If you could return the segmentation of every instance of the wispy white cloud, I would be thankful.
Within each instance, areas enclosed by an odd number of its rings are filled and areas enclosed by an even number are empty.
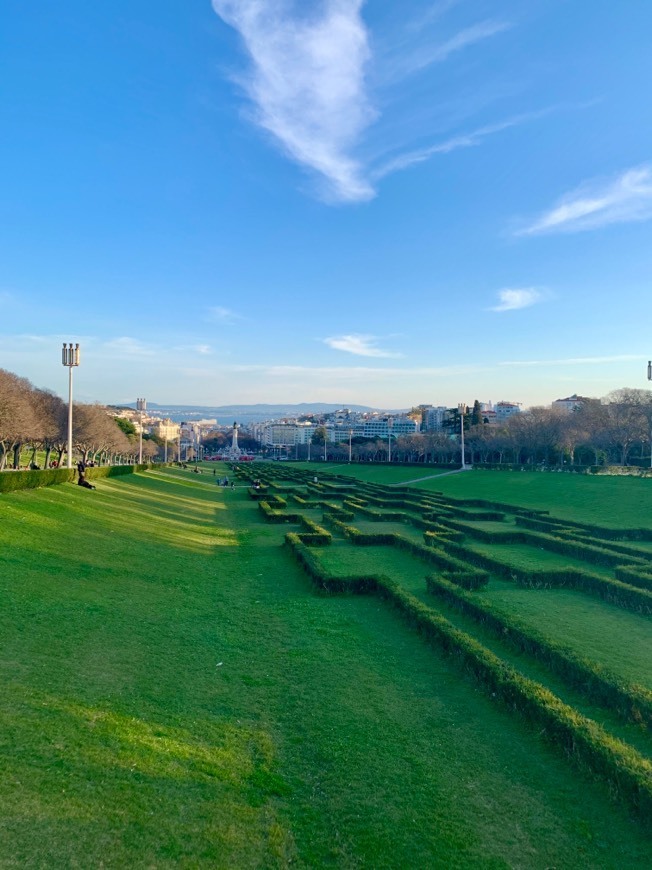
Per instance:
[[[365,178],[363,168],[351,155],[352,149],[375,115],[365,88],[364,73],[370,54],[367,31],[360,14],[363,0],[323,0],[318,9],[291,15],[291,3],[277,0],[213,0],[213,6],[218,15],[240,33],[251,59],[251,70],[241,81],[254,106],[256,123],[273,135],[291,157],[326,180],[331,194],[340,201],[360,201],[370,199],[375,193]]]
[[[535,360],[505,361],[497,363],[499,366],[514,367],[536,367],[557,366],[580,365],[599,365],[609,363],[642,361],[648,358],[642,354],[627,354],[623,355],[592,357],[584,357],[560,359],[548,360]]]
[[[539,110],[521,114],[490,125],[486,125],[470,132],[452,137],[428,147],[407,152],[398,156],[387,162],[374,171],[373,175],[374,179],[378,180],[392,173],[403,170],[412,166],[426,161],[438,154],[447,154],[458,149],[479,146],[487,137],[540,118],[552,112],[552,107]]]
[[[531,287],[525,288],[506,288],[498,291],[499,303],[488,310],[496,312],[502,312],[522,309],[533,305],[541,301],[543,297],[541,292],[535,288]]]
[[[212,0],[214,11],[240,34],[250,60],[249,69],[236,78],[251,102],[253,122],[269,133],[292,160],[312,172],[318,180],[323,200],[358,203],[375,197],[375,182],[391,172],[458,148],[480,144],[483,137],[523,122],[524,118],[510,119],[397,158],[375,172],[368,153],[379,150],[369,143],[379,130],[370,128],[380,114],[370,94],[369,75],[376,88],[390,87],[429,68],[514,26],[509,21],[483,20],[437,39],[431,25],[457,4],[457,0],[444,0],[430,5],[420,17],[406,23],[381,49],[375,33],[373,43],[378,56],[372,57],[372,38],[362,16],[363,0],[322,0],[308,5],[297,0]]]
[[[155,356],[156,350],[134,338],[126,336],[122,336],[103,343],[104,350],[108,350],[113,354],[123,357],[127,356],[131,357],[136,356]]]
[[[632,168],[608,180],[600,179],[587,181],[574,190],[566,194],[549,210],[524,227],[516,231],[516,235],[536,235],[550,233],[569,233],[589,230],[616,223],[648,220],[652,217],[652,166],[648,164]]]
[[[213,353],[213,348],[207,344],[193,344],[191,345],[179,345],[174,348],[175,352],[185,354],[189,353],[207,357]]]
[[[401,358],[402,354],[385,350],[376,346],[379,339],[375,336],[360,334],[347,334],[349,335],[334,336],[323,339],[324,343],[333,349],[343,351],[360,356],[382,358]]]
[[[428,44],[408,54],[404,54],[391,72],[392,78],[402,78],[421,71],[434,64],[444,62],[453,54],[507,30],[512,27],[511,22],[488,20],[476,24],[462,30],[439,44],[433,44],[429,39]]]
[[[221,368],[228,373],[252,373],[271,378],[304,377],[310,382],[317,378],[348,381],[375,380],[416,377],[440,377],[472,374],[486,370],[486,365],[456,365],[437,367],[400,367],[340,366],[301,366],[254,364],[235,365]]]
[[[212,306],[207,309],[206,315],[206,319],[211,322],[215,322],[223,324],[232,324],[241,319],[242,319],[242,316],[228,308],[221,306]]]

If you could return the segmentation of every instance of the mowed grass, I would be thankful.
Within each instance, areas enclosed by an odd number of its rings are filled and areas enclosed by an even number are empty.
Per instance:
[[[9,866],[422,867],[640,867],[648,864],[651,840],[602,790],[580,776],[521,723],[491,701],[373,597],[318,597],[281,543],[285,527],[266,525],[244,488],[222,491],[205,475],[158,473],[100,481],[94,493],[69,485],[0,497],[0,536],[0,677],[3,687],[0,727],[4,774],[0,781],[2,863]]]
[[[549,510],[551,516],[616,528],[652,528],[652,478],[582,475],[548,472],[509,472],[474,470],[413,484],[417,489],[441,492],[454,498],[481,498],[529,508]]]
[[[398,484],[424,477],[436,476],[450,469],[442,469],[424,468],[420,466],[386,466],[382,464],[362,463],[351,463],[295,462],[280,464],[286,468],[296,468],[309,471],[319,478],[320,475],[340,475],[351,478],[356,481],[389,484]]]

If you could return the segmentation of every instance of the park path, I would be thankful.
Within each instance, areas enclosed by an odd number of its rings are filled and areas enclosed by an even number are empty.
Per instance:
[[[401,486],[413,484],[419,482],[430,480],[435,478],[439,478],[472,470],[472,467],[467,465],[465,468],[461,468],[438,474],[430,475],[411,480],[388,484],[387,485],[391,487],[394,486]]]

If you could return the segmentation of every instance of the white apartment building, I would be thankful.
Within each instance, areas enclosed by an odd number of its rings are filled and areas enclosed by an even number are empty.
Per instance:
[[[573,394],[572,396],[565,398],[556,400],[552,402],[552,409],[555,410],[567,413],[571,412],[579,408],[586,399],[583,397]]]
[[[512,416],[513,414],[520,413],[521,403],[517,403],[504,401],[500,401],[495,404],[493,408],[496,416],[495,419],[497,423],[500,423]]]
[[[444,406],[428,406],[423,408],[422,417],[422,431],[441,431],[446,415],[448,409]]]

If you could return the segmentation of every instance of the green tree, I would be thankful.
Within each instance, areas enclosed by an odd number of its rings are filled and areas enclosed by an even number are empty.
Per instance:
[[[115,422],[125,435],[136,435],[137,431],[134,423],[126,419],[127,418],[115,417]]]
[[[474,402],[471,414],[471,426],[477,426],[483,424],[483,418],[479,400],[476,399]]]

